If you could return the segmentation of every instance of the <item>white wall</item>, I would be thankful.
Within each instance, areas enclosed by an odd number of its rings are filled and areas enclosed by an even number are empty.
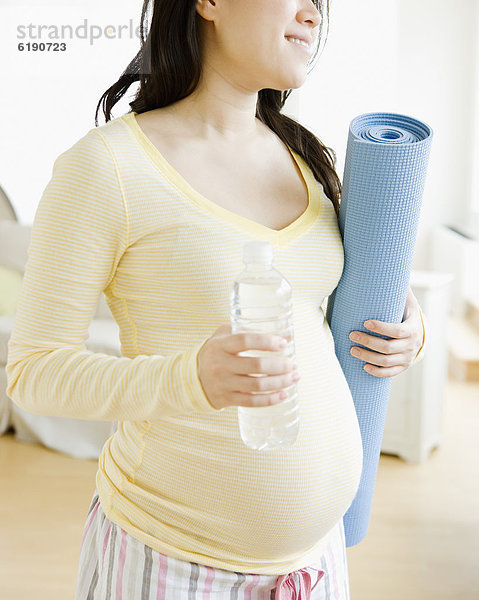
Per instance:
[[[449,223],[469,228],[472,209],[472,184],[475,168],[472,159],[475,139],[474,124],[479,109],[475,101],[477,43],[476,45],[478,0],[463,0],[454,3],[434,0],[403,0],[399,3],[402,35],[400,75],[403,81],[408,81],[414,94],[403,91],[401,99],[405,110],[415,110],[418,115],[427,119],[429,114],[435,133],[427,196],[423,211],[422,230],[428,233],[437,223]],[[429,237],[423,236],[422,244],[425,251],[428,247]],[[414,20],[409,19],[412,12],[417,16]]]
[[[336,151],[338,160],[337,169],[342,176],[349,123],[356,116],[365,112],[388,111],[396,90],[398,54],[397,49],[398,27],[395,0],[332,0],[328,38],[322,54],[303,87],[292,93],[299,94],[299,114],[301,122],[315,132],[322,141]]]
[[[31,0],[14,0],[0,6],[0,56],[1,78],[0,109],[3,116],[0,140],[0,184],[12,200],[20,221],[25,224],[32,224],[35,211],[43,191],[50,178],[55,158],[74,143],[94,126],[94,113],[101,94],[116,80],[138,50],[140,43],[138,37],[129,38],[127,29],[121,31],[122,39],[118,38],[120,25],[129,25],[129,20],[134,19],[134,30],[139,24],[142,0],[118,0],[99,3],[92,0],[49,0],[44,2]],[[17,38],[17,27],[30,24],[55,26],[70,25],[75,29],[83,25],[86,18],[88,27],[93,26],[105,28],[110,25],[114,28],[109,35],[116,34],[116,39],[108,39],[104,36],[90,45],[90,39],[65,39],[68,49],[64,52],[18,52],[17,43],[30,41]],[[132,86],[129,94],[114,108],[116,117],[127,111],[136,87]],[[99,124],[104,122],[100,113]],[[83,28],[78,33],[83,36]]]
[[[473,133],[473,151],[471,155],[471,159],[472,179],[470,192],[472,197],[473,213],[471,221],[471,228],[475,233],[476,231],[479,239],[479,109],[475,111],[475,116],[472,129]],[[472,98],[472,105],[479,108],[479,1],[476,1],[475,30],[475,92]]]
[[[323,141],[337,150],[339,171],[342,175],[349,123],[357,115],[366,112],[380,111],[404,113],[427,122],[435,130],[425,190],[414,263],[414,269],[428,269],[432,263],[429,254],[431,231],[437,223],[470,225],[473,190],[473,177],[477,172],[477,160],[472,160],[474,147],[479,157],[479,129],[474,134],[474,123],[479,109],[474,95],[479,84],[477,70],[478,0],[462,0],[454,3],[444,0],[333,0],[330,35],[322,57],[303,88],[299,92],[299,116]]]

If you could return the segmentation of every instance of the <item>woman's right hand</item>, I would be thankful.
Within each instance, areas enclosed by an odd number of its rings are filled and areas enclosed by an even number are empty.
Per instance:
[[[300,379],[295,366],[290,358],[281,355],[259,356],[238,356],[241,351],[263,351],[278,352],[284,349],[280,344],[282,337],[270,334],[244,333],[231,334],[231,325],[223,325],[206,341],[199,351],[197,362],[199,379],[209,401],[217,410],[230,406],[260,407],[276,404],[286,399],[288,394],[283,390]],[[262,374],[257,376],[250,374]]]

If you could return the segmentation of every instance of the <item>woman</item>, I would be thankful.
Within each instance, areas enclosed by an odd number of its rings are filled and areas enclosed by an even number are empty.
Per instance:
[[[83,535],[76,599],[284,598],[288,597],[348,599],[349,595],[342,517],[355,497],[362,464],[361,439],[351,395],[334,352],[331,334],[320,306],[337,285],[343,266],[343,250],[336,219],[340,187],[330,154],[314,135],[280,112],[288,91],[303,84],[327,7],[309,0],[154,0],[149,33],[140,52],[121,77],[102,97],[107,124],[94,128],[58,158],[36,213],[24,284],[9,349],[8,393],[17,404],[34,413],[119,421],[117,432],[107,441],[100,456],[95,491]],[[275,245],[275,264],[293,286],[297,365],[278,355],[255,358],[238,355],[245,350],[278,350],[282,340],[272,335],[232,334],[228,324],[229,283],[241,268],[242,245],[253,239],[269,240]],[[239,436],[236,406],[265,406],[282,401],[285,388],[298,379],[302,429],[294,446],[260,453],[246,447]],[[360,358],[377,377],[396,375],[412,364],[424,339],[419,307],[410,292],[403,324],[376,323],[375,332],[394,337],[388,341],[360,333]],[[120,327],[122,358],[86,351],[87,328],[102,291]],[[111,120],[111,109],[137,79],[141,84],[129,114]],[[142,23],[148,11],[149,0],[143,6]]]

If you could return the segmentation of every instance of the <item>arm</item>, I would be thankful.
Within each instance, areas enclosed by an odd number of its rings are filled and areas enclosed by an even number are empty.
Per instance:
[[[203,391],[197,372],[197,355],[202,344],[169,356],[141,355],[132,358],[111,356],[86,350],[88,328],[100,294],[112,283],[117,267],[129,244],[128,213],[114,157],[101,133],[92,129],[71,148],[59,156],[54,164],[52,178],[45,189],[36,212],[23,284],[16,312],[13,331],[8,345],[7,394],[14,402],[27,411],[38,414],[95,420],[152,420],[178,414],[215,411]]]
[[[422,358],[426,340],[426,333],[425,318],[415,297],[410,288],[409,289],[402,323],[386,323],[379,321],[366,321],[363,325],[375,333],[387,336],[394,339],[385,340],[376,336],[357,331],[351,332],[350,339],[369,349],[356,346],[351,347],[351,354],[360,360],[365,361],[364,369],[369,373],[377,377],[389,377],[397,375],[408,368]],[[354,339],[355,334],[360,339]]]

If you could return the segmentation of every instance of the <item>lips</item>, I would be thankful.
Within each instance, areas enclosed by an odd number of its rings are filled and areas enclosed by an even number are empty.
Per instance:
[[[311,47],[313,40],[310,36],[306,36],[305,34],[290,34],[285,36],[286,39],[294,39],[299,40],[306,43],[308,47]]]
[[[293,45],[302,50],[300,50],[304,55],[309,56],[312,54],[312,48],[310,45],[310,41],[305,39],[297,38],[294,36],[285,36],[286,41],[291,45]]]

